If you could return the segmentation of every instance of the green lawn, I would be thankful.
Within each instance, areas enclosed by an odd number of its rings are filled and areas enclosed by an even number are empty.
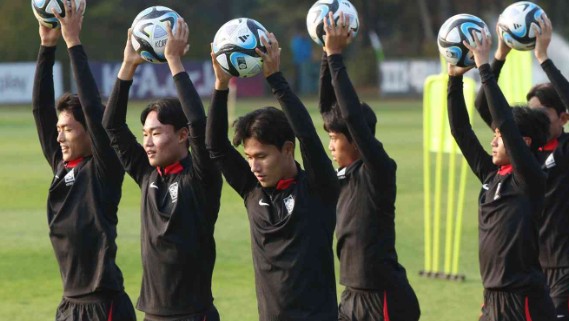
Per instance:
[[[29,106],[11,107],[1,106],[0,111],[0,191],[0,297],[0,313],[2,320],[34,321],[53,320],[62,293],[60,277],[49,239],[45,210],[47,190],[52,176],[40,150]],[[398,163],[397,234],[397,247],[401,263],[406,267],[409,278],[419,298],[423,321],[477,320],[482,300],[482,289],[478,270],[477,249],[476,206],[479,184],[470,172],[467,186],[460,267],[459,271],[467,276],[465,283],[421,278],[417,272],[423,268],[423,189],[421,103],[416,101],[379,101],[371,99],[367,101],[376,110],[378,117],[377,134],[390,154]],[[257,320],[257,314],[247,217],[241,200],[227,184],[223,192],[221,210],[216,228],[217,255],[213,289],[216,304],[223,320]],[[119,212],[118,263],[124,274],[126,290],[135,303],[137,298],[141,280],[140,247],[139,191],[132,179],[126,178]],[[252,108],[276,104],[271,100],[241,100],[237,108],[238,116]],[[142,104],[133,104],[129,109],[129,125],[139,137],[141,127],[138,119]],[[327,141],[314,101],[307,98],[306,102],[326,147]],[[480,127],[483,144],[489,146],[490,132]],[[339,285],[338,294],[343,289]]]

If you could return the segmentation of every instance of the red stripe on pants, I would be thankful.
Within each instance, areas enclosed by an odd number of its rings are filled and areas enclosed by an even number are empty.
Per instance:
[[[111,304],[108,315],[108,319],[106,320],[111,321],[112,321],[113,317],[113,308],[114,302],[111,302]]]
[[[532,320],[529,309],[529,300],[527,296],[525,298],[525,313],[526,321],[532,321]]]
[[[384,291],[384,296],[383,309],[383,313],[384,321],[390,321],[389,316],[388,310],[387,293],[388,292]]]

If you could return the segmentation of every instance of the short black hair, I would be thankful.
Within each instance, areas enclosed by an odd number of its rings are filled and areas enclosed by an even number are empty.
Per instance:
[[[350,134],[345,121],[341,114],[338,104],[335,102],[330,110],[322,114],[323,119],[324,123],[323,125],[325,132],[334,132],[341,133],[345,135],[349,142],[352,142],[352,138]],[[375,129],[377,121],[377,117],[369,105],[363,102],[362,101],[361,105],[363,116],[365,120],[368,127],[373,135],[375,135]]]
[[[512,108],[514,120],[520,132],[523,137],[530,137],[532,141],[530,147],[533,152],[537,151],[539,147],[541,147],[546,144],[549,136],[549,132],[550,122],[549,118],[543,109],[533,109],[526,106]]]
[[[538,84],[531,88],[526,97],[527,101],[534,97],[538,98],[542,105],[542,107],[553,108],[556,112],[559,117],[563,112],[567,112],[566,108],[561,98],[551,83],[541,83],[543,84]]]
[[[283,111],[271,106],[255,110],[237,119],[233,124],[235,131],[233,139],[233,145],[236,146],[242,145],[247,138],[254,138],[264,144],[274,145],[280,150],[284,145],[288,141],[295,143],[295,135]]]
[[[56,106],[56,110],[60,113],[65,111],[72,114],[75,120],[79,122],[86,129],[87,127],[85,118],[80,101],[77,95],[67,92],[62,95],[58,100]]]
[[[143,126],[149,113],[153,111],[157,112],[157,119],[163,124],[172,125],[176,131],[182,128],[188,128],[188,121],[184,113],[179,100],[175,98],[166,98],[155,101],[151,103],[142,111],[140,120]]]

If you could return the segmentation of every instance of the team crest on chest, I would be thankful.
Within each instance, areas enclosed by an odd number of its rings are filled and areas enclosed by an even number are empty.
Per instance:
[[[284,199],[283,200],[285,206],[287,210],[289,216],[291,214],[294,208],[295,204],[295,200],[292,195],[290,195]]]
[[[178,194],[178,183],[176,182],[172,184],[168,187],[169,191],[172,202],[173,203],[177,202]]]
[[[554,158],[554,154],[552,152],[547,158],[544,165],[545,165],[546,168],[551,168],[556,166],[556,163]]]
[[[64,181],[66,185],[66,186],[70,186],[74,184],[75,180],[74,174],[74,170],[72,168],[64,177]]]

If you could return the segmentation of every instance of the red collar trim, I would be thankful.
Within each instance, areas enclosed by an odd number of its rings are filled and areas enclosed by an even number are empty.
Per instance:
[[[555,138],[547,142],[544,146],[539,148],[539,151],[554,151],[557,147],[559,143],[557,138]]]
[[[167,166],[166,166],[163,171],[158,167],[156,168],[159,174],[162,176],[174,174],[177,174],[183,171],[184,168],[183,167],[179,161],[175,163]]]
[[[289,179],[285,179],[277,181],[276,190],[284,190],[288,188],[288,187],[296,182],[295,178],[291,178]]]
[[[512,173],[513,169],[512,165],[510,163],[509,165],[505,165],[501,166],[498,172],[499,175],[504,176],[508,175],[508,174]]]
[[[74,160],[69,161],[64,163],[64,165],[66,169],[70,169],[74,168],[83,161],[83,159],[85,158],[81,157]]]

